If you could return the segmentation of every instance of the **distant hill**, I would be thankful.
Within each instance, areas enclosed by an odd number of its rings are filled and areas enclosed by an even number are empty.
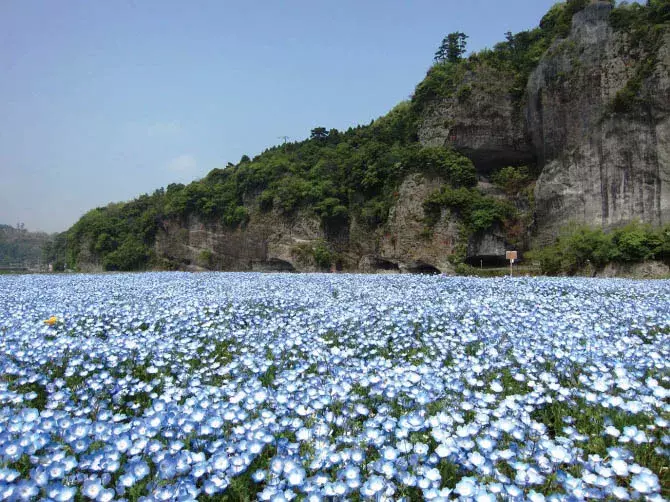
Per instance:
[[[4,224],[0,224],[0,267],[15,266],[19,266],[31,268],[36,268],[42,263],[43,249],[46,243],[50,241],[50,237],[47,233],[39,232],[31,232],[23,228],[18,228]]]

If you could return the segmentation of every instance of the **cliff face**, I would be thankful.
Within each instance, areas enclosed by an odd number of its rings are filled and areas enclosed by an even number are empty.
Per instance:
[[[318,271],[323,269],[316,260],[315,251],[325,243],[325,236],[318,219],[308,211],[300,212],[290,219],[274,213],[266,214],[253,210],[249,225],[242,229],[230,230],[218,225],[207,225],[195,219],[188,222],[165,221],[156,239],[155,253],[178,266],[184,264],[191,269],[266,271]],[[453,269],[447,257],[454,254],[458,238],[458,221],[445,211],[431,233],[426,234],[422,203],[429,195],[443,184],[440,179],[429,179],[417,173],[408,177],[400,186],[387,227],[372,232],[354,221],[346,231],[346,239],[334,246],[338,252],[332,264],[333,268],[351,271],[378,272],[390,271],[447,272]]]
[[[400,185],[386,225],[373,231],[354,221],[342,232],[347,235],[339,241],[327,238],[318,219],[310,211],[301,211],[290,219],[275,213],[263,213],[256,209],[252,211],[250,221],[246,227],[233,230],[217,225],[209,225],[192,218],[188,222],[164,221],[156,239],[155,254],[165,260],[164,265],[193,270],[282,271],[314,272],[328,270],[358,271],[372,273],[397,272],[432,273],[450,273],[454,271],[453,261],[458,253],[465,253],[466,258],[478,264],[480,259],[496,260],[506,252],[505,236],[497,230],[472,235],[463,243],[459,217],[445,208],[429,232],[426,225],[423,203],[431,194],[445,184],[443,180],[416,173],[407,177]],[[327,243],[327,247],[334,250],[330,267],[321,266],[317,257],[318,249]]]
[[[500,166],[524,164],[532,162],[534,157],[532,146],[528,140],[523,120],[521,106],[509,92],[514,84],[514,76],[512,72],[495,68],[485,63],[477,63],[475,67],[465,71],[458,86],[450,97],[433,102],[425,111],[418,135],[421,143],[427,146],[444,146],[453,147],[471,159],[479,171],[485,173]]]
[[[290,219],[257,213],[252,216],[251,223],[242,229],[231,230],[219,225],[208,225],[194,218],[187,222],[165,221],[157,236],[155,248],[156,254],[179,266],[184,265],[191,269],[237,270],[244,271],[308,271],[316,269],[315,264],[309,260],[304,251],[323,237],[318,219],[307,214],[299,214]]]
[[[372,125],[341,133],[317,127],[309,141],[277,148],[224,170],[213,170],[203,181],[136,200],[126,211],[121,204],[106,221],[105,209],[95,210],[72,232],[79,269],[90,267],[113,269],[140,268],[150,262],[160,267],[226,270],[316,271],[333,268],[350,271],[381,272],[385,271],[450,272],[457,261],[497,263],[514,244],[520,251],[552,241],[564,224],[575,221],[606,228],[635,220],[657,225],[670,224],[670,31],[638,17],[635,26],[615,16],[636,14],[622,9],[613,17],[610,1],[593,1],[569,19],[575,4],[556,5],[536,30],[508,36],[507,42],[462,61],[435,65],[418,88],[411,103],[406,102]],[[416,138],[423,147],[450,147],[470,158],[480,180],[474,191],[472,167],[430,152],[441,148],[418,148]]]
[[[529,78],[522,114],[518,114],[509,91],[512,84],[510,74],[483,66],[466,74],[463,84],[474,90],[464,102],[456,97],[435,102],[429,109],[420,128],[419,136],[424,145],[449,145],[472,158],[481,174],[486,175],[490,169],[510,164],[536,163],[541,173],[535,188],[535,227],[538,244],[551,240],[562,226],[572,221],[598,226],[608,227],[636,220],[658,225],[670,223],[670,33],[666,30],[651,73],[640,78],[641,64],[651,56],[640,43],[627,34],[613,29],[610,23],[611,5],[607,2],[594,2],[574,16],[569,36],[554,43]],[[616,111],[615,100],[637,80],[641,80],[640,97],[625,111]]]
[[[637,219],[656,225],[670,222],[670,35],[666,32],[653,73],[641,81],[641,98],[628,110],[616,112],[614,104],[618,94],[626,89],[634,79],[639,79],[640,65],[649,56],[642,47],[634,45],[627,34],[613,30],[609,22],[611,6],[601,3],[591,5],[574,16],[572,29],[569,37],[554,44],[531,75],[527,90],[526,124],[541,171],[535,192],[538,235],[539,240],[551,238],[562,224],[572,221],[607,227]]]
[[[484,179],[493,170],[509,165],[535,164],[540,175],[535,185],[535,237],[539,243],[550,241],[564,224],[573,221],[607,227],[635,220],[658,225],[670,222],[670,33],[666,32],[656,56],[653,72],[644,76],[635,103],[623,111],[615,109],[615,100],[640,74],[640,63],[651,56],[625,32],[613,30],[610,21],[611,7],[608,2],[595,2],[574,16],[569,37],[555,41],[530,76],[524,96],[513,95],[515,73],[477,60],[462,70],[448,96],[432,101],[423,111],[417,136],[424,146],[450,146],[469,157]],[[156,254],[189,266],[231,270],[320,270],[313,252],[326,238],[338,253],[337,268],[366,272],[401,271],[453,271],[450,258],[459,251],[477,265],[480,257],[500,257],[508,246],[502,232],[496,230],[470,236],[467,242],[460,242],[458,217],[445,209],[438,221],[427,233],[422,202],[443,185],[443,180],[413,174],[400,183],[386,226],[372,232],[353,220],[337,240],[324,234],[317,217],[306,211],[290,219],[253,210],[247,227],[233,231],[207,226],[193,219],[186,225],[167,221],[157,238]],[[492,187],[483,179],[479,188]]]

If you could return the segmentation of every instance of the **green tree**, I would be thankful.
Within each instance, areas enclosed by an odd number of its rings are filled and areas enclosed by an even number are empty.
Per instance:
[[[443,39],[441,44],[435,54],[434,60],[438,63],[448,62],[452,63],[456,63],[461,60],[466,51],[467,41],[468,37],[465,33],[459,32],[454,32],[449,34]]]
[[[518,194],[518,192],[532,181],[532,179],[526,166],[517,167],[509,166],[501,169],[492,174],[491,181],[511,196]]]
[[[649,9],[649,16],[650,21],[656,24],[660,24],[670,22],[670,2],[667,0],[648,0],[647,5]]]
[[[134,238],[129,236],[121,245],[118,249],[108,254],[105,258],[103,263],[105,270],[112,271],[119,271],[138,270],[144,268],[148,263],[150,256],[150,251],[143,243]]]
[[[329,133],[325,127],[317,127],[313,129],[312,128],[310,138],[313,139],[319,140],[323,140],[327,138]]]

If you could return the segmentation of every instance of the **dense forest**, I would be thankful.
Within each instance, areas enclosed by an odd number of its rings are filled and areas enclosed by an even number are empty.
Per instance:
[[[372,230],[385,224],[401,181],[410,173],[419,172],[444,179],[445,185],[424,203],[427,232],[442,208],[449,208],[461,217],[463,236],[493,227],[504,228],[513,242],[521,228],[529,225],[513,203],[484,194],[477,189],[478,171],[470,160],[457,152],[444,147],[424,147],[418,142],[417,129],[423,113],[434,100],[448,96],[467,99],[469,90],[463,78],[466,73],[486,65],[515,72],[514,87],[509,91],[521,103],[529,75],[552,43],[568,33],[573,14],[586,6],[590,0],[570,0],[553,6],[535,29],[505,36],[505,40],[492,48],[465,56],[467,35],[460,33],[447,34],[435,55],[434,63],[410,100],[399,104],[386,115],[368,124],[343,131],[316,126],[306,140],[275,146],[253,157],[243,156],[237,163],[213,170],[202,179],[186,185],[172,184],[124,203],[116,203],[88,211],[73,227],[50,243],[45,253],[49,260],[75,269],[82,249],[86,249],[106,270],[137,270],[160,265],[153,251],[154,239],[166,220],[187,222],[192,216],[203,222],[234,228],[247,226],[254,212],[272,212],[279,217],[291,218],[299,210],[310,210],[319,218],[325,235],[337,235],[338,230],[354,220]],[[666,0],[649,0],[646,5],[620,5],[612,11],[612,26],[627,31],[651,47],[658,43],[660,30],[652,28],[670,20],[670,9]],[[535,165],[500,166],[486,176],[511,198],[526,197],[528,204],[532,204],[532,187],[539,174]],[[621,110],[638,98],[639,90],[633,85],[620,95],[615,106]]]
[[[43,258],[43,251],[50,241],[49,235],[41,232],[30,232],[21,225],[15,227],[4,224],[0,224],[0,267],[26,267],[35,268],[44,263]]]

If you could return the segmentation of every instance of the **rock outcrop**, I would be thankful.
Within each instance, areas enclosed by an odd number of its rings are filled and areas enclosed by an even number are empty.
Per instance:
[[[527,101],[527,126],[541,171],[535,192],[538,238],[542,241],[555,235],[559,227],[572,220],[605,227],[638,220],[658,225],[670,222],[670,34],[666,33],[653,73],[642,82],[643,99],[627,112],[617,112],[613,108],[617,94],[639,76],[641,61],[650,56],[640,46],[633,46],[629,36],[612,28],[609,22],[611,5],[602,2],[592,4],[574,16],[572,29],[568,39],[557,41],[544,57],[529,79]]]
[[[501,166],[523,164],[533,162],[534,155],[524,127],[522,105],[509,90],[515,85],[513,72],[496,69],[484,62],[473,63],[471,68],[465,71],[461,81],[450,97],[433,103],[426,109],[419,132],[419,139],[425,146],[446,146],[454,148],[471,159],[480,173],[484,173]]]
[[[171,263],[193,270],[296,271],[308,272],[322,270],[315,261],[314,250],[324,243],[325,236],[318,219],[308,211],[301,212],[289,219],[276,214],[264,214],[259,211],[253,211],[249,226],[232,231],[219,225],[207,225],[194,218],[187,222],[165,221],[156,239],[155,252]],[[448,257],[453,255],[458,241],[458,223],[446,210],[431,232],[426,231],[422,203],[429,195],[443,184],[442,180],[428,178],[416,173],[408,177],[401,185],[386,228],[372,232],[353,221],[348,230],[348,243],[340,249],[333,267],[349,271],[380,272],[394,272],[403,271],[424,273],[449,272],[454,271]]]
[[[316,265],[305,256],[304,249],[323,238],[318,219],[308,213],[300,213],[290,219],[275,217],[258,213],[253,216],[253,223],[244,228],[232,230],[219,225],[208,225],[194,218],[185,223],[178,221],[165,221],[156,238],[155,250],[157,255],[165,258],[168,262],[194,270],[204,269],[250,271],[305,271],[316,270]]]
[[[452,147],[472,160],[479,177],[478,192],[461,192],[461,200],[439,198],[447,171],[424,165],[405,167],[402,155],[395,156],[393,169],[369,170],[369,186],[380,192],[360,191],[358,186],[339,187],[350,195],[325,198],[335,206],[307,207],[313,185],[286,170],[282,160],[264,166],[256,180],[247,160],[232,171],[217,170],[209,175],[211,184],[220,183],[226,190],[205,192],[209,204],[233,204],[235,212],[208,225],[191,214],[212,215],[211,208],[200,212],[182,209],[203,202],[192,194],[175,204],[181,210],[164,211],[157,231],[152,255],[146,235],[140,246],[160,267],[254,271],[321,271],[330,267],[345,271],[449,273],[461,259],[473,265],[502,263],[505,251],[515,245],[522,253],[533,244],[552,242],[561,227],[573,221],[607,228],[636,220],[659,226],[670,223],[670,28],[653,27],[659,35],[650,46],[644,35],[613,28],[610,1],[593,1],[573,16],[571,29],[565,38],[554,39],[568,32],[568,14],[578,4],[554,7],[551,12],[566,15],[534,32],[519,34],[527,43],[514,54],[515,35],[493,51],[459,61],[433,67],[411,103],[390,113],[385,123],[346,146],[354,152],[375,141],[373,150],[390,150],[400,143],[414,149],[415,132],[422,146]],[[79,269],[107,267],[97,255],[113,241],[92,215],[90,237],[77,241]],[[273,184],[296,191],[295,199],[303,201],[282,210],[273,203],[280,188],[266,189]],[[333,185],[349,178],[349,170],[374,168],[374,156],[371,161],[351,160]],[[503,170],[497,185],[490,183],[491,172],[509,166],[532,168]],[[365,204],[373,202],[372,217],[367,220],[374,230],[362,224]],[[472,209],[478,195],[500,203]],[[453,191],[472,185],[451,177]],[[424,212],[424,203],[432,194],[428,217]],[[389,216],[376,213],[385,211],[394,190]],[[517,187],[508,171],[522,177]],[[228,186],[233,176],[243,185]],[[287,177],[298,186],[280,183]],[[262,194],[270,195],[263,205]],[[539,54],[551,43],[538,62]],[[317,162],[310,152],[309,162]]]
[[[670,223],[670,31],[666,31],[657,54],[649,54],[644,46],[623,31],[616,31],[610,24],[611,4],[594,1],[574,16],[569,37],[555,41],[530,76],[523,102],[518,104],[510,92],[513,75],[478,62],[465,72],[462,81],[450,97],[436,101],[427,108],[418,135],[424,145],[450,145],[470,157],[481,174],[506,165],[535,164],[541,173],[535,188],[535,231],[538,245],[551,240],[562,226],[573,221],[599,226],[610,227],[635,220],[660,225]],[[653,72],[642,79],[639,99],[625,112],[616,111],[614,104],[618,94],[640,78],[641,66],[651,56],[655,61]]]

